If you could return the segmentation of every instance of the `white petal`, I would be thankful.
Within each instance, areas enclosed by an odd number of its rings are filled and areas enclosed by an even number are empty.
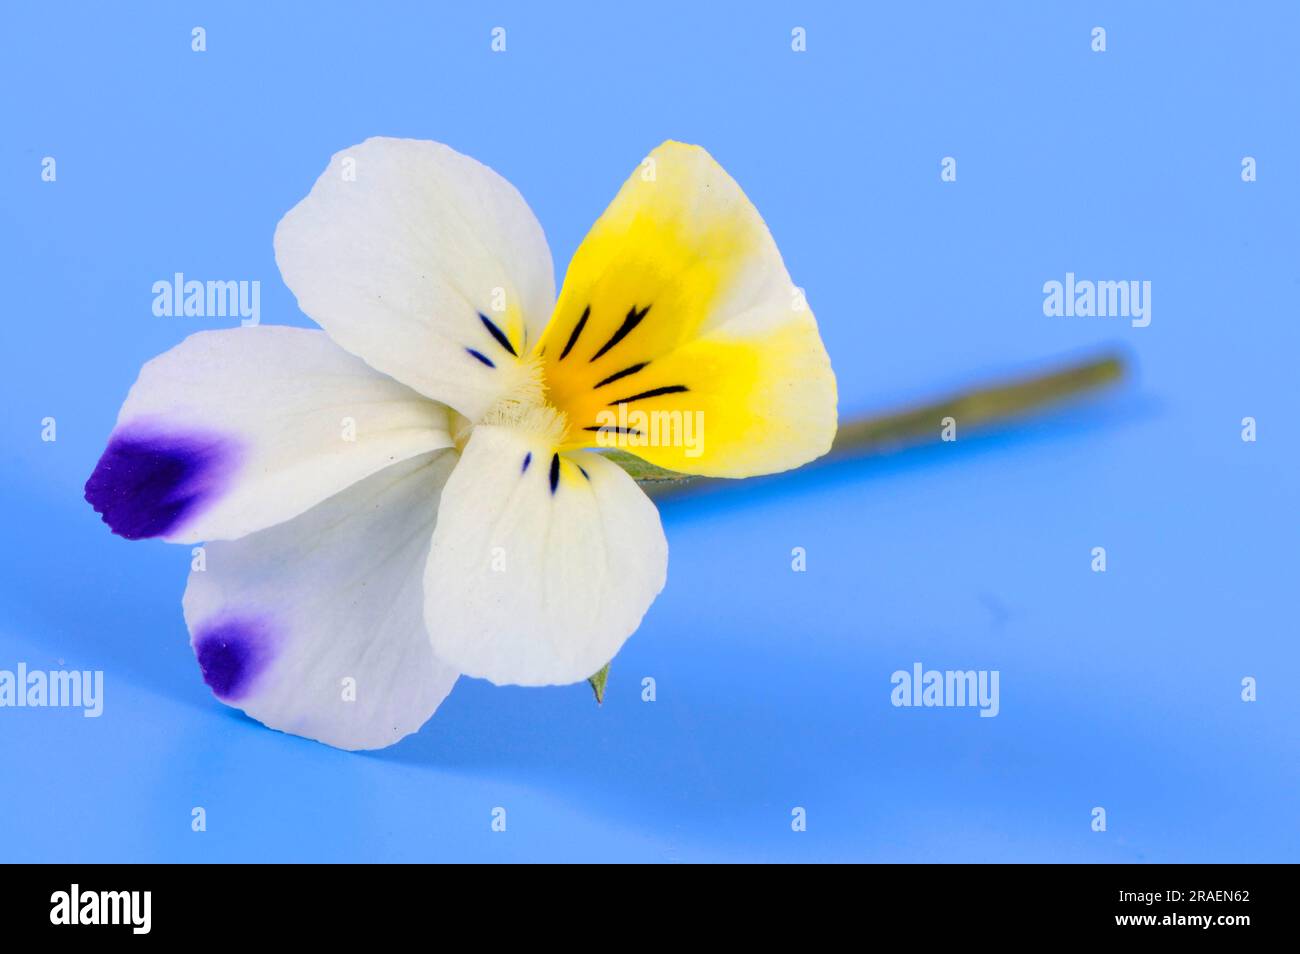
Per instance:
[[[272,727],[347,749],[383,748],[419,728],[449,693],[458,674],[435,657],[424,627],[422,578],[436,516],[439,492],[457,457],[454,451],[441,451],[397,464],[356,484],[291,521],[235,541],[211,544],[205,549],[206,568],[191,573],[184,599],[185,617],[204,678],[216,696]]]
[[[378,369],[477,421],[499,397],[526,382],[529,372],[490,331],[485,316],[509,339],[512,351],[523,356],[538,339],[554,304],[554,273],[549,249],[539,223],[517,190],[490,168],[439,143],[376,137],[335,155],[309,195],[281,220],[275,236],[276,258],[285,281],[297,296],[300,307],[344,347]]]
[[[107,447],[86,485],[86,496],[114,532],[131,539],[157,536],[180,542],[234,538],[292,518],[349,485],[397,461],[449,446],[448,409],[380,374],[333,343],[323,331],[261,326],[195,334],[145,365],[125,401]]]
[[[501,684],[540,685],[573,683],[592,675],[615,655],[666,582],[667,545],[655,506],[620,467],[590,452],[556,455],[551,441],[505,426],[476,426],[445,489],[425,578],[426,620],[436,653],[463,673]]]

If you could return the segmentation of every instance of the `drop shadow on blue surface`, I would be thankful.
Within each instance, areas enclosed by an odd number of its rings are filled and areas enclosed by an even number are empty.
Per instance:
[[[361,758],[463,773],[508,784],[532,784],[562,794],[595,813],[616,815],[632,806],[634,818],[698,818],[725,808],[758,811],[753,792],[832,790],[847,783],[843,766],[859,767],[888,734],[877,716],[845,721],[842,709],[824,708],[788,687],[770,687],[757,674],[780,671],[785,662],[775,650],[761,650],[746,661],[726,693],[695,693],[647,707],[625,698],[596,707],[585,685],[546,689],[498,688],[466,678],[423,730],[389,749],[359,756],[337,752],[338,758]],[[184,549],[158,544],[127,544],[108,536],[88,509],[42,505],[54,510],[26,552],[27,565],[46,579],[82,579],[72,600],[67,589],[19,588],[13,575],[4,595],[8,616],[54,655],[101,661],[103,667],[168,698],[226,716],[209,723],[218,733],[256,725],[248,716],[211,700],[189,649],[179,604],[188,559]],[[1132,398],[1093,402],[1003,427],[965,435],[957,443],[916,446],[893,453],[827,463],[782,476],[738,482],[661,503],[671,536],[673,524],[707,521],[714,514],[757,507],[767,500],[788,500],[911,471],[961,466],[969,460],[1055,442],[1078,440],[1135,424],[1158,411],[1156,403]],[[92,533],[102,535],[83,550],[67,545]],[[683,672],[699,666],[699,660],[671,660]]]
[[[841,708],[824,707],[807,694],[817,678],[807,673],[781,688],[763,675],[790,665],[775,647],[746,647],[749,657],[715,676],[727,680],[727,690],[658,702],[655,716],[627,696],[621,704],[594,706],[588,686],[542,689],[499,688],[464,678],[443,707],[419,733],[368,758],[468,772],[480,777],[532,782],[566,794],[598,813],[634,806],[637,814],[661,819],[692,817],[753,802],[753,792],[830,790],[847,783],[843,766],[861,767],[875,746],[889,746],[881,712],[846,721],[842,701],[857,690],[841,684]],[[670,537],[672,524],[707,520],[724,509],[752,507],[767,498],[809,495],[920,468],[958,467],[972,459],[1053,442],[1080,439],[1132,426],[1159,413],[1158,402],[1126,394],[964,437],[956,444],[927,444],[890,454],[831,462],[783,476],[708,489],[662,502]],[[658,623],[653,609],[646,626],[671,625],[689,615],[680,605],[668,607],[668,624]],[[689,670],[693,660],[671,660],[670,665]],[[660,600],[673,602],[672,583]]]

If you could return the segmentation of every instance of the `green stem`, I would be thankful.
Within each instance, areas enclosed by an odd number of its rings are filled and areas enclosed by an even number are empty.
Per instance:
[[[841,425],[826,459],[839,459],[940,439],[944,418],[952,417],[962,430],[1010,421],[1119,384],[1126,374],[1126,361],[1117,351],[1109,353],[990,385],[962,390],[930,402],[855,419]],[[651,497],[662,498],[697,487],[725,483],[725,479],[691,477],[660,468],[623,451],[612,450],[605,453],[634,477]]]
[[[611,664],[607,663],[603,668],[587,679],[592,688],[597,703],[602,704],[605,693]]]

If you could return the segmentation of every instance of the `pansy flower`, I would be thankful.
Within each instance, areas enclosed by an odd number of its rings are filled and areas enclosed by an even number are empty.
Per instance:
[[[85,490],[87,499],[119,536],[206,544],[183,597],[184,613],[202,675],[217,697],[270,726],[348,749],[384,747],[421,727],[462,674],[526,686],[578,683],[617,654],[666,581],[667,546],[656,508],[630,476],[601,451],[615,446],[680,474],[738,477],[784,471],[826,453],[836,430],[836,383],[816,325],[760,216],[731,177],[701,147],[665,142],[636,169],[578,248],[556,300],[551,256],[541,227],[520,194],[492,169],[435,142],[376,138],[335,155],[309,194],[280,221],[275,237],[276,262],[300,306],[323,330],[263,326],[197,333],[144,366]]]

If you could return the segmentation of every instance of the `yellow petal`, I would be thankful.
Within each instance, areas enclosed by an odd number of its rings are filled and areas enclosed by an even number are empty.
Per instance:
[[[779,472],[807,462],[827,452],[836,429],[836,383],[811,310],[790,278],[766,225],[734,180],[699,146],[668,142],[656,149],[629,178],[572,259],[554,314],[539,345],[548,400],[568,416],[568,446],[618,446],[662,467],[686,473],[733,477]]]

